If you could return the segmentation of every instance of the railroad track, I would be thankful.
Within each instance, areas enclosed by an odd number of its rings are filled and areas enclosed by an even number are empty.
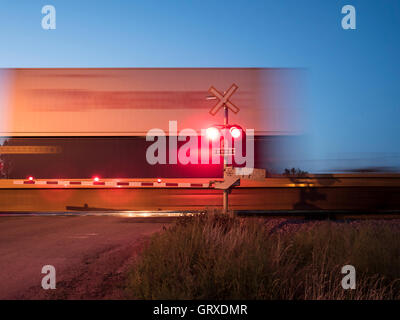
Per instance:
[[[400,219],[400,210],[386,211],[363,212],[342,210],[325,210],[307,211],[303,210],[281,211],[276,211],[260,210],[254,211],[244,210],[230,211],[231,215],[243,218],[264,218],[268,219],[287,218],[287,219],[294,218],[301,220],[364,220],[368,219],[373,220],[385,220]],[[194,216],[204,214],[215,214],[216,210],[209,212],[203,210],[191,211],[116,211],[112,210],[102,211],[91,210],[89,211],[65,211],[43,212],[26,211],[6,212],[0,212],[0,216],[61,216],[118,216],[124,218],[147,218],[151,219],[164,218],[169,218],[176,219],[182,217]]]
[[[302,210],[284,211],[250,211],[243,210],[235,212],[236,216],[244,217],[252,217],[275,218],[296,218],[306,220],[359,220],[357,219],[383,220],[400,219],[400,210],[386,211],[380,211],[369,212],[361,211],[333,210],[325,211],[327,210],[306,211]]]

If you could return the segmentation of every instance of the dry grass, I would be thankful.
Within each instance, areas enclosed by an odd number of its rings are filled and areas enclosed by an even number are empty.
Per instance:
[[[400,224],[365,222],[356,223],[275,221],[272,226],[270,220],[260,219],[231,218],[219,215],[198,217],[184,218],[167,230],[154,236],[133,268],[129,276],[128,291],[130,298],[143,299],[337,299],[400,299]],[[353,265],[357,272],[357,288],[353,290],[344,290],[341,285],[342,278],[341,267],[347,264]]]

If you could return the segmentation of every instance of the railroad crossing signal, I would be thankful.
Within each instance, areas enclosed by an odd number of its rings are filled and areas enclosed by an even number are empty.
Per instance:
[[[220,93],[217,89],[215,89],[212,85],[208,91],[220,100],[210,111],[210,114],[214,116],[221,108],[225,106],[235,113],[239,113],[240,109],[232,103],[229,99],[235,92],[238,88],[237,84],[232,84],[230,88],[224,94]]]
[[[240,109],[236,106],[229,100],[238,88],[237,84],[232,84],[230,88],[225,92],[223,94],[216,89],[212,86],[210,87],[209,92],[214,95],[215,98],[220,100],[209,112],[211,115],[215,116],[218,111],[222,108],[224,108],[224,127],[225,129],[229,127],[228,122],[228,114],[229,108],[233,113],[238,113]],[[221,185],[221,183],[216,183],[215,188],[219,189],[223,189],[223,209],[225,213],[228,213],[228,199],[229,189],[241,183],[239,178],[235,176],[226,177],[224,173],[224,180]],[[224,172],[227,167],[227,157],[230,155],[234,155],[235,149],[233,148],[224,148],[224,139],[221,142],[221,147],[217,152],[224,156]],[[237,128],[236,129],[232,129],[231,132],[232,137],[237,138],[241,135]],[[216,136],[214,133],[217,131],[211,132],[209,129],[209,136],[212,132],[212,136]]]

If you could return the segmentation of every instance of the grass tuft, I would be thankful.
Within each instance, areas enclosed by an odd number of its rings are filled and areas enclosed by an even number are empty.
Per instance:
[[[399,228],[393,227],[390,222],[383,223],[377,222],[315,222],[283,221],[272,226],[268,220],[252,218],[234,218],[216,214],[182,218],[174,225],[165,231],[154,235],[130,272],[127,291],[130,298],[139,299],[205,299],[209,300],[240,299],[400,299],[400,235]],[[353,265],[356,269],[356,290],[344,290],[341,285],[342,278],[341,267],[348,264]]]

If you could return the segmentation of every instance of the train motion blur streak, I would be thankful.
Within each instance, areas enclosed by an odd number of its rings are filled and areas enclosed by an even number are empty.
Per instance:
[[[255,129],[255,167],[265,168],[271,171],[281,171],[299,150],[295,146],[301,133],[301,100],[295,98],[297,93],[290,84],[302,78],[299,70],[281,69],[238,68],[170,69],[134,69],[10,69],[2,71],[10,88],[7,100],[0,103],[5,119],[0,125],[0,143],[9,150],[1,154],[1,178],[15,179],[30,176],[46,179],[56,178],[81,179],[97,176],[107,178],[148,178],[152,177],[179,178],[221,178],[222,164],[162,164],[151,165],[146,160],[146,151],[151,143],[144,139],[148,131],[155,128],[162,130],[171,138],[177,135],[168,128],[169,121],[176,121],[180,129],[190,128],[197,132],[222,122],[221,115],[212,116],[207,112],[216,103],[206,99],[210,86],[217,88],[227,88],[234,82],[239,87],[230,100],[241,109],[238,114],[232,114],[230,121],[239,124],[243,129]],[[187,141],[179,141],[175,146],[167,145],[178,150]],[[43,152],[28,150],[35,147]],[[233,129],[232,134],[238,135],[238,131]],[[53,150],[46,153],[45,148]]]

